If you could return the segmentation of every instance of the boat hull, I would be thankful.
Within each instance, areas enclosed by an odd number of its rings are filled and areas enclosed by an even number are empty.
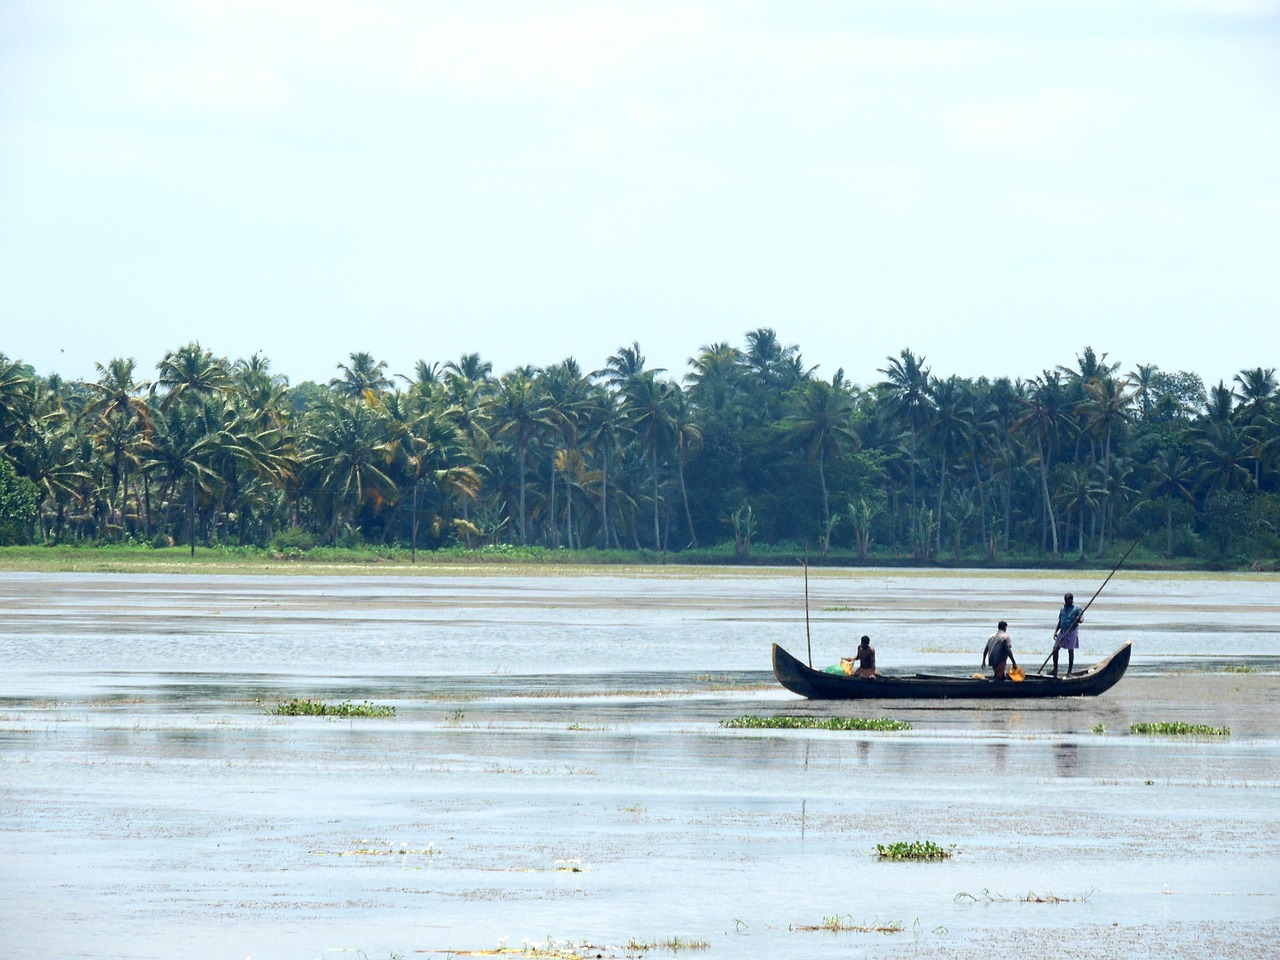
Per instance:
[[[1129,664],[1132,644],[1127,644],[1083,673],[1064,678],[1029,676],[1022,682],[928,676],[882,676],[872,679],[830,674],[810,668],[778,645],[773,643],[773,665],[775,676],[783,687],[801,696],[814,700],[957,699],[1031,699],[1099,695],[1114,686],[1123,676]]]

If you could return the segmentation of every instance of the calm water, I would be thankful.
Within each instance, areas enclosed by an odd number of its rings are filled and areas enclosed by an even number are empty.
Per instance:
[[[1005,955],[1062,957],[1064,937],[1084,956],[1270,956],[1280,935],[1280,580],[1116,577],[1087,616],[1080,659],[1088,663],[1133,640],[1135,662],[1123,683],[1100,699],[998,705],[806,703],[775,686],[767,667],[771,641],[806,655],[804,584],[798,570],[747,574],[611,576],[274,577],[0,575],[0,662],[0,938],[9,956],[306,958],[518,948],[526,941],[592,942],[604,956],[626,956],[626,941],[705,940],[709,957],[990,956],[992,935],[1018,945]],[[816,663],[832,662],[870,632],[883,669],[973,671],[995,619],[1009,619],[1019,657],[1034,669],[1047,651],[1062,590],[1087,601],[1101,577],[879,574],[820,571],[809,577],[809,629]],[[907,734],[723,731],[717,721],[745,714],[893,716],[913,724]],[[395,719],[343,721],[269,716],[269,707],[294,695],[394,704]],[[945,864],[881,864],[874,845],[921,838],[956,848]],[[1137,720],[1178,720],[1232,727],[1228,738],[1157,739],[1126,734]],[[835,915],[859,927],[903,923],[903,933],[800,932]],[[1020,902],[1030,893],[1067,898],[1061,903]]]

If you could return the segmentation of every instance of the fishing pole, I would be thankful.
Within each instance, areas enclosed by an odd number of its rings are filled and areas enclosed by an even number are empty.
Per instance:
[[[1139,534],[1086,605],[1066,628],[1055,632],[1054,645],[1037,672],[1042,673],[1044,668],[1060,646],[1062,637],[1064,637],[1082,621],[1084,615],[1141,539],[1143,535]]]
[[[804,589],[805,601],[806,635],[808,650],[808,660],[810,668],[812,669],[812,650],[810,628],[809,601],[808,572],[808,551],[806,543],[804,558]]]

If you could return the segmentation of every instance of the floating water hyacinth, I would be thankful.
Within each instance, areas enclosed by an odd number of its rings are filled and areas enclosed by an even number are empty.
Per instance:
[[[1177,721],[1164,721],[1162,722],[1144,722],[1131,724],[1130,729],[1131,734],[1188,735],[1221,736],[1230,736],[1230,727],[1216,727],[1200,724],[1193,724]]]
[[[931,841],[902,841],[889,844],[876,844],[877,855],[882,859],[896,861],[930,861],[947,859],[951,857],[953,848],[945,848]]]
[[[785,716],[764,717],[749,715],[738,718],[720,721],[720,727],[728,729],[813,729],[847,731],[903,731],[912,729],[908,722],[887,718],[877,718],[873,719],[849,717],[815,718],[811,717]]]
[[[279,716],[318,716],[343,718],[362,717],[394,717],[396,712],[394,707],[389,705],[376,705],[369,701],[358,704],[354,704],[349,700],[339,704],[329,704],[318,700],[294,698],[286,703],[277,704],[272,713]]]

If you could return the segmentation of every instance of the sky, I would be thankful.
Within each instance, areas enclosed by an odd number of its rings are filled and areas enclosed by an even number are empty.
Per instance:
[[[937,375],[1034,377],[1093,348],[1127,372],[1142,363],[1198,373],[1209,385],[1247,368],[1280,366],[1280,0],[894,0],[582,3],[395,0],[0,0],[0,352],[67,379],[97,379],[95,364],[132,356],[145,380],[166,353],[194,340],[231,361],[259,352],[292,381],[328,381],[353,351],[369,352],[396,374],[477,352],[499,372],[574,358],[589,372],[634,340],[649,362],[680,378],[701,348],[768,326],[822,376],[874,384],[890,358],[909,348]]]

